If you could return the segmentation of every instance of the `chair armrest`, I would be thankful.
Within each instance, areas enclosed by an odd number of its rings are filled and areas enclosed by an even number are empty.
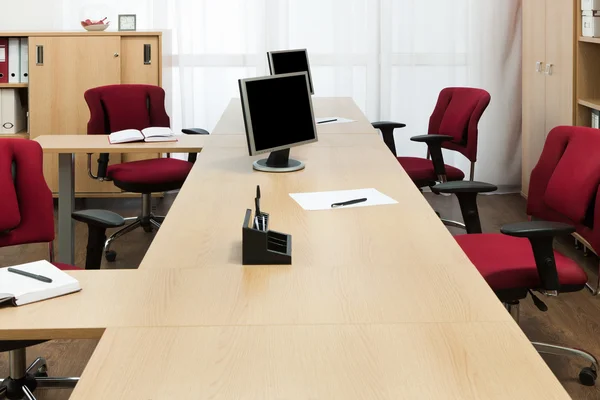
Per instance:
[[[206,130],[199,128],[185,128],[187,129],[182,129],[183,134],[198,135],[209,135],[210,133]],[[197,153],[190,153],[188,156],[188,162],[195,163],[197,159]]]
[[[437,194],[446,193],[456,194],[463,193],[484,193],[493,192],[497,190],[497,186],[487,183],[483,182],[469,181],[456,181],[452,182],[448,182],[435,185],[431,187],[432,192]]]
[[[182,131],[184,134],[188,134],[197,135],[195,134],[209,135],[209,132],[206,130],[199,128],[185,128],[187,129],[182,129]]]
[[[575,232],[575,227],[565,223],[544,221],[527,221],[529,222],[524,222],[505,225],[501,227],[501,232],[506,235],[525,238],[535,238],[550,237],[552,238],[556,236],[568,235]]]
[[[450,136],[444,135],[438,135],[432,134],[430,135],[425,135],[415,136],[411,138],[411,141],[417,142],[426,143],[428,147],[429,154],[431,158],[436,176],[437,176],[439,181],[444,181],[446,176],[446,172],[445,165],[442,152],[442,143],[454,139]]]
[[[401,123],[389,121],[378,121],[371,124],[375,129],[379,129],[381,131],[384,142],[395,156],[397,155],[396,152],[395,141],[393,133],[394,129],[407,127],[405,123]]]
[[[558,291],[560,287],[553,246],[553,241],[555,236],[564,235],[575,232],[575,228],[570,225],[556,222],[536,221],[518,223],[506,225],[501,228],[501,232],[508,235],[528,239],[532,248],[539,277],[544,294],[553,296],[557,295]]]
[[[390,121],[376,121],[378,122],[373,122],[372,125],[374,128],[383,130],[384,129],[392,129],[403,128],[407,126],[405,125],[407,124]]]
[[[90,210],[85,210],[77,211],[72,213],[72,218],[77,221],[85,223],[92,227],[107,228],[114,228],[123,226],[125,222],[124,218],[118,214],[107,210],[92,209]]]
[[[465,181],[456,181],[438,184],[431,187],[432,192],[437,194],[444,193],[455,194],[458,199],[466,231],[470,234],[475,233],[482,233],[481,223],[478,211],[477,200],[478,193],[492,192],[497,190],[497,186],[483,182]],[[447,222],[443,218],[442,221]]]
[[[416,142],[427,143],[428,145],[433,144],[439,144],[441,147],[441,143],[448,141],[452,141],[454,139],[453,137],[448,135],[429,134],[427,135],[420,135],[412,137],[410,140]]]

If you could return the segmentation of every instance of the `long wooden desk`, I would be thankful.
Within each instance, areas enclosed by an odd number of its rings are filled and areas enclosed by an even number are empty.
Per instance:
[[[75,154],[112,153],[145,153],[150,151],[159,153],[200,152],[206,139],[201,135],[184,135],[178,136],[178,142],[169,142],[147,143],[142,142],[110,145],[106,135],[42,135],[34,139],[42,146],[45,154],[59,154],[59,196],[58,219],[58,261],[69,264],[74,264],[74,222],[70,217],[74,210],[75,194],[75,187],[74,166]]]
[[[212,136],[202,144],[202,152],[138,270],[71,272],[82,282],[83,292],[43,302],[0,312],[0,339],[102,337],[71,399],[197,399],[284,398],[289,399],[414,398],[491,399],[522,398],[568,399],[567,394],[377,135],[372,131],[350,134],[323,133],[318,143],[292,149],[293,156],[306,162],[306,169],[292,174],[269,174],[253,171],[244,136],[238,135],[240,121],[231,120],[231,104]],[[256,184],[261,184],[262,208],[271,214],[271,228],[293,235],[293,265],[245,267],[241,265],[241,229],[245,208],[252,208]],[[293,192],[360,188],[374,187],[400,202],[394,205],[315,212],[304,211],[288,195]],[[365,126],[369,122],[361,115],[359,123]]]

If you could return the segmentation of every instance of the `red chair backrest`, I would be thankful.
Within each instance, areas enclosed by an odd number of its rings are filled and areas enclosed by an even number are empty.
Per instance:
[[[549,132],[540,158],[531,174],[528,196],[527,213],[534,217],[547,220],[569,223],[577,227],[578,231],[585,226],[589,228],[595,227],[600,231],[600,212],[595,212],[596,209],[600,210],[600,195],[600,159],[597,155],[600,151],[600,135],[597,129],[569,126],[559,126]],[[600,249],[600,236],[596,243],[591,243],[595,249]]]
[[[429,122],[429,134],[437,134],[453,136],[455,140],[443,143],[442,147],[460,152],[472,162],[476,162],[477,156],[478,124],[484,112],[490,103],[491,97],[489,93],[483,89],[460,87],[450,87],[442,90],[439,95],[438,100]]]
[[[130,84],[121,84],[103,86],[90,89],[85,92],[84,96],[90,111],[90,118],[87,128],[87,134],[106,134],[126,129],[136,129],[140,130],[149,127],[170,127],[170,120],[165,108],[165,91],[160,87],[152,85]]]
[[[2,194],[0,196],[0,247],[33,243],[50,242],[54,240],[54,210],[52,194],[44,178],[43,171],[43,153],[41,147],[36,141],[23,139],[0,139],[0,185]]]

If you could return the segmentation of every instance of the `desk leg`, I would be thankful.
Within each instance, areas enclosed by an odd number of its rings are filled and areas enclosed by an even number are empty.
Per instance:
[[[74,209],[75,196],[74,191],[74,154],[68,153],[61,153],[59,156],[59,188],[58,211],[58,240],[59,244],[58,261],[64,263],[74,265],[74,223],[71,216]]]

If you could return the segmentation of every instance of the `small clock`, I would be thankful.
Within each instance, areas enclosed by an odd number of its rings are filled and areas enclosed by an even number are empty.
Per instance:
[[[124,14],[118,16],[118,30],[121,31],[135,31],[136,29],[136,15],[134,14]]]

